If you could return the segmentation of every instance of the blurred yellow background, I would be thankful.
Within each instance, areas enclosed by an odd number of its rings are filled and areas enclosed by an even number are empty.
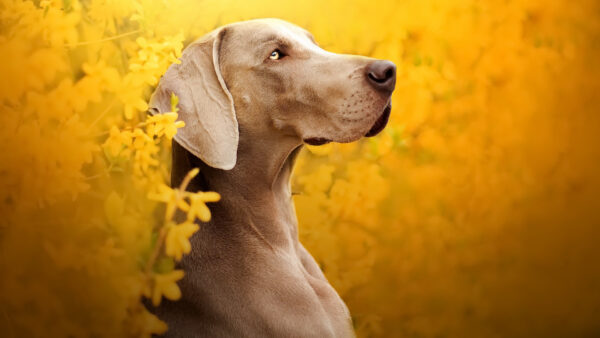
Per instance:
[[[152,260],[166,207],[151,194],[169,179],[169,137],[153,134],[145,117],[146,101],[158,79],[186,44],[219,25],[246,19],[274,16],[309,29],[324,49],[391,60],[399,67],[390,125],[378,137],[346,145],[335,144],[305,149],[297,164],[293,184],[302,240],[350,308],[358,337],[596,337],[600,335],[600,9],[599,1],[488,0],[320,1],[97,0],[31,1],[3,0],[0,4],[0,286],[0,332],[3,337],[146,336],[165,328],[138,304],[142,293],[175,298],[170,283],[160,289],[160,276],[173,276],[173,258],[161,253]]]

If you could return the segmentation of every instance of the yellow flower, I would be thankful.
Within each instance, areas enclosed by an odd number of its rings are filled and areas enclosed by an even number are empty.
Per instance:
[[[138,175],[143,175],[148,172],[149,168],[152,166],[158,166],[159,164],[158,160],[152,156],[157,153],[158,149],[154,143],[146,143],[146,147],[142,149],[136,151],[134,159],[134,172]]]
[[[165,216],[165,220],[171,220],[177,208],[187,212],[190,208],[189,204],[183,199],[179,191],[171,188],[162,183],[157,186],[155,191],[148,194],[149,199],[162,202],[167,203],[167,206]]]
[[[100,60],[95,63],[91,63],[87,62],[82,64],[82,70],[92,78],[96,78],[100,80],[103,87],[107,89],[113,90],[118,88],[121,78],[118,72],[115,68],[107,66],[104,60]]]
[[[147,132],[150,137],[156,136],[160,137],[164,135],[169,140],[171,140],[177,132],[177,129],[185,126],[185,123],[182,121],[176,121],[178,117],[178,114],[174,112],[169,112],[167,113],[159,114],[152,116],[148,118]]]
[[[131,146],[132,142],[132,134],[126,131],[122,132],[114,125],[111,128],[110,133],[108,138],[103,145],[103,146],[107,151],[109,155],[114,157],[118,157],[125,148]]]
[[[220,200],[220,195],[215,192],[198,192],[193,194],[189,194],[188,197],[190,200],[190,208],[188,212],[187,217],[188,221],[193,221],[196,216],[199,219],[204,222],[208,222],[211,218],[211,214],[209,209],[205,203],[210,202],[216,202]]]
[[[181,296],[181,292],[176,282],[183,278],[184,274],[183,270],[175,270],[165,274],[154,274],[154,286],[152,292],[152,302],[154,306],[160,305],[161,299],[163,296],[170,300],[178,300]]]
[[[165,251],[167,255],[174,258],[178,261],[181,260],[183,254],[188,254],[191,250],[191,245],[189,239],[195,232],[199,230],[199,226],[189,221],[187,221],[181,224],[168,226],[169,228],[165,243],[166,245]]]
[[[165,333],[168,329],[167,324],[162,321],[152,314],[143,309],[140,315],[138,332],[142,332],[144,334],[143,336],[154,334],[160,335]]]
[[[148,146],[146,144],[152,142],[152,139],[142,130],[138,128],[135,128],[133,134],[134,138],[135,137],[132,145],[134,149],[139,150],[141,150]]]
[[[138,84],[135,78],[135,75],[131,73],[127,73],[123,78],[119,87],[113,90],[119,99],[124,105],[124,115],[127,120],[131,120],[134,116],[134,114],[140,111],[146,111],[148,108],[147,101],[142,98],[144,89],[143,85]]]

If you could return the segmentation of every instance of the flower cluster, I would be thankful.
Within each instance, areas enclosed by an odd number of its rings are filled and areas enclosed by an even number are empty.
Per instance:
[[[1,268],[3,272],[0,291],[1,312],[0,331],[19,336],[147,336],[165,331],[167,326],[143,308],[141,298],[147,297],[157,304],[163,296],[176,301],[180,294],[176,283],[185,273],[174,268],[176,261],[190,251],[189,237],[200,227],[194,222],[210,220],[210,212],[205,203],[219,200],[219,194],[210,192],[184,192],[185,186],[175,189],[167,188],[171,140],[184,123],[177,120],[177,97],[172,97],[172,112],[146,117],[147,96],[166,69],[180,55],[184,37],[179,28],[167,29],[158,24],[161,34],[139,27],[146,11],[164,12],[166,4],[130,1],[32,1],[10,0],[0,4],[0,50],[2,54],[0,92],[0,210],[4,216],[0,224]],[[155,194],[166,189],[186,201],[187,224],[175,224],[170,205]],[[167,211],[168,217],[156,216]]]
[[[134,182],[142,190],[148,191],[147,198],[151,201],[165,203],[164,219],[152,230],[152,234],[156,239],[148,249],[149,251],[143,271],[144,278],[143,295],[152,300],[153,306],[159,306],[162,297],[172,300],[178,300],[182,295],[176,283],[184,276],[184,270],[175,270],[175,261],[180,261],[183,255],[191,251],[190,237],[200,229],[196,221],[209,222],[211,215],[206,203],[220,201],[220,195],[215,192],[186,192],[187,185],[200,171],[196,168],[189,172],[179,187],[174,189],[160,181],[158,154],[162,140],[171,141],[177,130],[185,125],[182,121],[177,121],[178,116],[177,112],[178,97],[171,95],[171,111],[149,117],[131,130],[118,130],[114,125],[103,145],[109,165],[108,171],[120,170],[130,170]],[[168,327],[154,317],[155,331],[143,331],[145,327],[139,328],[144,333],[163,333]],[[112,194],[109,208],[118,208],[122,211],[124,207],[121,200]],[[148,321],[154,318],[136,303],[131,307]],[[185,222],[176,224],[175,217],[178,210],[187,214]]]
[[[158,231],[158,238],[153,251],[146,265],[148,277],[152,279],[151,287],[145,289],[145,295],[151,299],[154,306],[160,305],[161,295],[171,300],[176,300],[180,298],[181,294],[176,283],[185,273],[181,270],[172,270],[173,265],[169,258],[180,261],[183,255],[191,251],[190,237],[200,228],[195,222],[196,218],[206,222],[210,220],[211,215],[206,203],[220,201],[220,194],[213,192],[198,192],[194,193],[186,191],[187,186],[200,170],[196,168],[189,172],[184,179],[178,189],[173,189],[164,185],[157,186],[157,191],[150,193],[148,197],[152,200],[160,201],[166,204],[165,219],[163,224]],[[187,218],[184,223],[177,224],[174,219],[176,209],[187,213]],[[155,266],[164,245],[164,258],[160,260],[161,266]],[[170,267],[165,269],[165,264]]]

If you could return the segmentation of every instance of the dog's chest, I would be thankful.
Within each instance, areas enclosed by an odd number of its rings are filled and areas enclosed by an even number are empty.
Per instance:
[[[194,262],[194,267],[185,267],[189,272],[181,284],[184,301],[194,306],[188,311],[197,315],[189,320],[203,322],[202,329],[208,332],[213,332],[213,336],[219,336],[218,332],[228,332],[227,336],[344,337],[353,336],[348,310],[336,292],[322,276],[309,273],[317,264],[313,261],[314,267],[306,267],[306,257],[301,258],[294,252],[274,251],[258,246],[251,249],[238,247],[235,249],[231,247],[228,255],[214,255],[206,254]]]

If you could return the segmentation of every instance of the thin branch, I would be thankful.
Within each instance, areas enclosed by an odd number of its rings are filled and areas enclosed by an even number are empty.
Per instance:
[[[105,108],[105,110],[100,113],[96,118],[89,126],[90,130],[96,123],[98,123],[101,119],[114,105],[116,101],[116,99],[113,99],[111,103]]]
[[[92,44],[105,42],[122,38],[123,37],[136,34],[142,32],[141,28],[136,30],[120,34],[102,39],[89,41],[85,41],[72,44],[67,44],[62,47],[71,48]]]

